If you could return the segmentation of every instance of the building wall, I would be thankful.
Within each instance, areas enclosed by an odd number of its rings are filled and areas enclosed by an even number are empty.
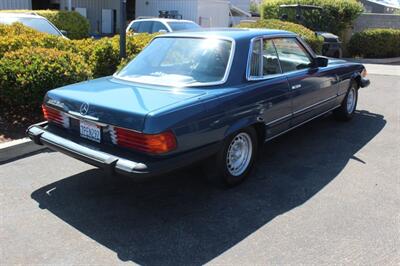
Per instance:
[[[386,6],[381,3],[371,2],[367,0],[360,0],[360,2],[364,5],[364,9],[366,13],[383,13],[394,14],[397,9],[393,7]]]
[[[136,17],[158,17],[160,10],[177,10],[181,14],[183,19],[191,20],[205,27],[225,27],[229,26],[229,0],[145,0],[136,0]]]
[[[183,19],[190,20],[198,22],[198,18],[197,7],[198,0],[136,0],[136,5],[135,18],[144,16],[147,17],[159,17],[159,10],[177,10],[183,17]]]
[[[356,20],[353,25],[353,33],[362,31],[366,29],[373,28],[385,28],[400,29],[400,15],[388,14],[363,13]]]
[[[226,27],[230,26],[231,21],[230,20],[230,12],[229,1],[223,0],[199,0],[198,5],[198,19],[197,23],[204,27]]]
[[[245,11],[249,12],[250,10],[250,2],[252,1],[248,0],[230,0],[231,4],[234,5],[239,8]]]
[[[90,22],[90,29],[91,33],[101,33],[102,9],[112,9],[116,10],[116,22],[117,32],[119,29],[119,0],[72,0],[72,7],[74,8],[79,7],[87,9],[87,17]],[[60,10],[68,10],[68,0],[60,0]]]
[[[31,0],[0,0],[0,10],[9,9],[32,9],[32,5]]]

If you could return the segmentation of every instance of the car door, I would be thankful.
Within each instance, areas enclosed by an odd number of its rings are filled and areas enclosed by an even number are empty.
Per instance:
[[[282,73],[279,63],[278,56],[272,40],[265,38],[260,38],[252,41],[251,56],[249,61],[247,79],[253,82],[251,85],[255,90],[256,99],[252,99],[263,107],[262,118],[266,126],[266,139],[270,138],[288,129],[290,125],[291,115],[292,110],[291,103],[290,89],[289,84],[286,78]]]
[[[335,106],[337,94],[337,78],[335,74],[326,67],[314,67],[313,60],[314,57],[300,40],[294,37],[289,37],[285,38],[277,38],[273,40],[276,48],[282,70],[286,76],[290,85],[292,101],[292,126],[299,124],[324,112],[329,110]]]

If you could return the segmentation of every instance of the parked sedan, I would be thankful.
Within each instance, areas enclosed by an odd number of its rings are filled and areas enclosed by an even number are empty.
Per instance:
[[[295,34],[287,31],[234,29],[174,33],[158,36],[134,59],[124,68],[112,76],[67,86],[49,91],[44,99],[43,110],[46,122],[30,126],[28,136],[38,144],[42,144],[113,173],[125,174],[137,178],[161,174],[205,159],[205,166],[209,178],[217,183],[232,186],[240,183],[250,174],[256,160],[256,156],[262,144],[317,117],[332,111],[337,118],[343,120],[351,119],[356,108],[359,88],[370,85],[363,65],[316,56],[307,44]]]
[[[161,32],[165,33],[186,30],[191,30],[200,28],[200,26],[193,21],[176,19],[158,18],[152,18],[148,19],[138,19],[131,22],[126,28],[126,32],[143,33],[156,33]]]

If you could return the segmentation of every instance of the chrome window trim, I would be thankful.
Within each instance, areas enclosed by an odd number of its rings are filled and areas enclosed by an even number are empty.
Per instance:
[[[284,73],[281,66],[279,57],[278,53],[277,53],[279,65],[281,70],[281,74],[277,74],[264,76],[250,76],[250,71],[251,57],[253,50],[253,42],[259,39],[266,39],[289,38],[293,38],[297,40],[304,49],[305,49],[309,56],[312,60],[316,58],[316,54],[315,53],[311,48],[302,38],[297,35],[289,34],[280,34],[272,36],[268,35],[264,35],[255,37],[250,40],[250,44],[249,48],[248,55],[246,70],[246,77],[247,81],[255,81],[266,80],[280,76],[290,74],[296,73],[300,73],[303,71],[308,70],[308,68],[304,69],[287,72]],[[275,42],[274,44],[275,49],[276,51]],[[262,62],[260,65],[263,64]]]
[[[218,81],[201,83],[197,83],[187,84],[180,87],[184,88],[191,87],[196,87],[213,86],[225,84],[227,82],[231,69],[236,52],[236,43],[234,39],[230,37],[222,36],[218,36],[210,35],[212,36],[186,35],[182,36],[177,36],[173,35],[169,36],[167,35],[154,37],[152,41],[148,45],[156,39],[161,38],[187,38],[206,39],[213,38],[221,40],[230,41],[231,43],[231,49],[226,69],[224,75],[222,79]],[[170,87],[173,85],[154,82],[155,83],[149,82],[142,82],[134,80],[128,78],[118,77],[119,70],[117,72],[113,74],[113,78],[126,81],[142,84]]]
[[[293,34],[279,34],[275,35],[262,35],[254,37],[250,40],[250,44],[249,45],[247,62],[246,71],[246,80],[249,81],[255,81],[266,80],[280,76],[284,75],[281,68],[280,62],[278,60],[281,71],[281,73],[280,74],[276,74],[263,76],[264,75],[256,76],[250,76],[250,71],[251,57],[253,50],[253,46],[254,42],[260,39],[261,41],[261,48],[263,51],[263,40],[265,39],[284,38],[296,38],[297,36]],[[263,60],[260,60],[260,71],[263,71]],[[275,45],[274,43],[274,47],[276,51]],[[261,55],[259,56],[262,56],[262,52],[261,50]],[[278,58],[279,59],[279,55]]]

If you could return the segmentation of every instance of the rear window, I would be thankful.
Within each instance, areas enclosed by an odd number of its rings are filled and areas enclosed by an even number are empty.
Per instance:
[[[228,71],[228,65],[231,63],[233,55],[232,41],[212,38],[156,38],[124,68],[114,76],[136,82],[178,87],[183,86],[192,86],[214,84],[217,82],[222,82],[227,77]]]
[[[172,31],[177,31],[193,29],[199,28],[200,26],[192,22],[168,22],[168,25],[171,27]]]

